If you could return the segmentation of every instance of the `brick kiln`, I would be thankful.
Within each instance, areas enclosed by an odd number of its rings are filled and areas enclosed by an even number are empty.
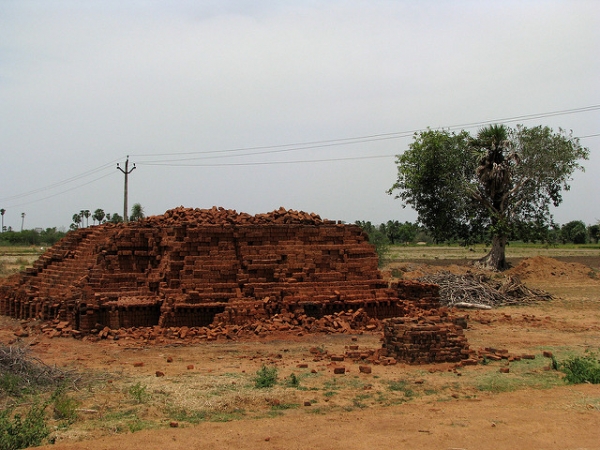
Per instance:
[[[378,258],[366,235],[359,227],[321,219],[318,215],[282,209],[254,216],[220,208],[205,210],[179,207],[157,216],[126,224],[106,224],[73,231],[39,258],[31,268],[6,280],[0,288],[0,314],[22,319],[61,320],[83,335],[104,328],[114,329],[138,327],[204,327],[214,325],[241,325],[283,314],[293,314],[316,319],[343,311],[362,309],[371,318],[380,319],[411,315],[440,306],[437,287],[403,281],[390,287],[378,270]]]

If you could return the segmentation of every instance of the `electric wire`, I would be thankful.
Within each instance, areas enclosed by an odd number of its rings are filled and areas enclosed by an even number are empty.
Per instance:
[[[106,174],[89,181],[83,184],[75,186],[65,190],[55,193],[39,199],[33,200],[23,203],[10,205],[12,208],[26,205],[46,200],[63,194],[80,188],[96,182],[117,173],[110,172]]]
[[[185,167],[211,167],[292,164],[359,160],[396,157],[398,152],[391,154],[333,158],[324,158],[305,160],[241,162],[225,163],[189,163],[193,161],[220,158],[242,157],[272,154],[331,147],[360,144],[371,142],[400,139],[412,136],[424,129],[411,130],[367,135],[334,139],[265,146],[244,147],[231,149],[203,151],[162,153],[158,154],[131,154],[131,156],[156,158],[169,155],[172,159],[145,160],[135,161],[137,165],[156,166]],[[479,127],[494,123],[504,123],[595,111],[600,109],[600,104],[582,107],[489,120],[459,124],[439,128],[451,130]],[[117,159],[82,173],[40,188],[11,196],[0,198],[2,202],[21,199],[46,191],[57,188],[106,170],[121,159]],[[14,207],[45,200],[93,183],[110,175],[109,173],[90,181],[39,199],[11,206]],[[579,137],[581,139],[599,136],[600,134],[592,134]],[[191,157],[183,158],[172,158],[179,155]]]
[[[376,155],[338,158],[328,158],[320,159],[302,160],[280,161],[270,161],[230,163],[200,164],[181,164],[157,162],[153,163],[145,163],[145,165],[150,166],[186,167],[212,167],[235,166],[250,166],[265,165],[288,164],[308,163],[340,161],[359,160],[396,157],[396,154],[388,154],[386,155]]]
[[[382,140],[398,139],[412,136],[416,133],[424,130],[422,128],[413,130],[374,134],[368,135],[345,138],[303,142],[288,144],[282,144],[267,146],[244,147],[231,149],[185,152],[178,152],[151,154],[136,154],[131,156],[142,157],[152,157],[186,155],[204,155],[256,151],[260,150],[260,152],[246,153],[242,156],[285,152],[336,146],[358,143],[372,142]],[[515,116],[506,118],[459,124],[439,128],[451,130],[480,127],[488,124],[508,122],[517,122],[523,120],[531,120],[548,117],[600,110],[600,105],[593,105],[589,106],[541,113]],[[196,158],[169,160],[164,160],[164,162],[169,162],[201,159]],[[137,163],[144,164],[148,162],[143,160]],[[214,155],[209,158],[215,158]],[[273,151],[265,151],[271,149]]]
[[[102,165],[98,167],[87,171],[82,173],[63,180],[58,181],[52,184],[19,194],[11,196],[5,197],[0,198],[0,201],[6,201],[15,200],[33,195],[38,193],[44,191],[50,190],[70,183],[94,174],[105,170],[119,160],[115,160],[108,163]]]

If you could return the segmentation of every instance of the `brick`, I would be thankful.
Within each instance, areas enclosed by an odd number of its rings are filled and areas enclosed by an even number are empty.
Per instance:
[[[372,369],[371,366],[366,366],[363,365],[359,366],[359,372],[362,373],[366,374],[370,374],[372,373]]]

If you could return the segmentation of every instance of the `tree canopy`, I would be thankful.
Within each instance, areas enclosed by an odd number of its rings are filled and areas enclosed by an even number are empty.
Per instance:
[[[131,221],[135,221],[143,219],[145,217],[144,210],[141,204],[140,203],[136,203],[132,206],[131,213],[129,218]]]
[[[487,232],[492,242],[490,253],[480,261],[483,266],[498,269],[506,268],[505,247],[508,237],[518,228],[547,226],[553,223],[549,206],[558,206],[562,201],[562,191],[570,188],[569,184],[573,171],[584,168],[578,161],[589,158],[589,150],[581,146],[577,138],[561,129],[557,133],[548,127],[539,126],[531,128],[519,126],[513,129],[502,125],[491,125],[480,130],[474,137],[465,131],[456,133],[445,130],[428,130],[415,134],[414,140],[405,152],[397,157],[398,178],[388,192],[403,201],[403,207],[410,206],[416,210],[419,222],[429,229],[436,241],[460,239],[466,242]]]

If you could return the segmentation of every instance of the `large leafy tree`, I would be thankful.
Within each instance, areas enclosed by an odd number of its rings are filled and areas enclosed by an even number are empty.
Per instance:
[[[121,223],[124,221],[123,217],[116,213],[113,214],[107,213],[106,216],[107,221],[111,223]]]
[[[588,227],[588,233],[592,241],[597,244],[599,242],[600,238],[600,224],[596,224]]]
[[[583,168],[578,161],[589,157],[589,150],[580,145],[578,139],[562,130],[555,132],[551,128],[541,126],[530,128],[518,126],[514,129],[501,125],[493,125],[481,129],[475,137],[464,131],[458,134],[443,130],[427,130],[416,135],[408,150],[397,157],[398,179],[388,192],[403,201],[403,206],[411,206],[417,211],[419,221],[430,230],[435,240],[462,239],[466,241],[485,230],[491,234],[492,246],[490,252],[479,262],[482,266],[495,269],[506,268],[505,247],[509,236],[528,223],[551,225],[550,205],[558,206],[562,201],[562,191],[570,189],[569,182],[574,171]]]
[[[583,221],[571,221],[561,227],[561,237],[564,243],[585,244],[587,239],[587,227]]]
[[[427,130],[416,135],[408,150],[397,157],[398,179],[389,192],[398,191],[395,197],[403,200],[403,207],[410,206],[418,212],[418,221],[429,229],[435,242],[439,242],[455,238],[468,239],[473,233],[471,229],[479,223],[473,214],[477,212],[470,194],[471,184],[475,177],[476,160],[469,146],[470,136],[464,131],[458,134],[445,131]]]

